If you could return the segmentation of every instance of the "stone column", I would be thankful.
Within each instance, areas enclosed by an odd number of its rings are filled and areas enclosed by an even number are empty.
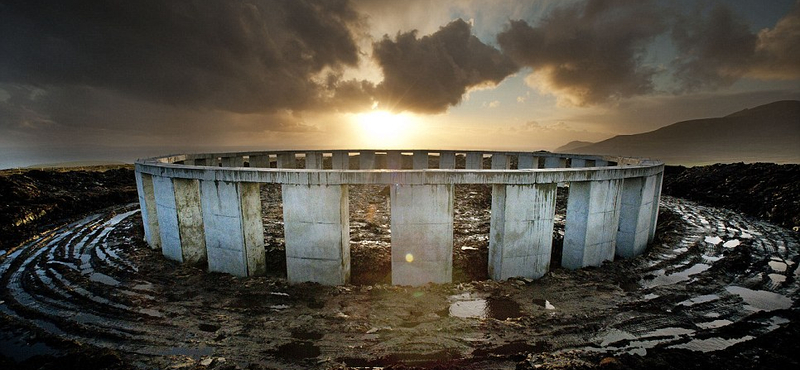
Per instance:
[[[323,158],[322,153],[318,152],[307,152],[305,158],[305,169],[323,169]]]
[[[332,169],[347,170],[349,169],[349,153],[346,151],[335,151],[332,155]]]
[[[277,153],[277,168],[281,168],[292,169],[296,168],[296,156],[294,152],[287,153]]]
[[[205,266],[207,259],[201,204],[199,181],[192,179],[182,179],[176,178],[172,180],[175,196],[175,202],[177,209],[177,215],[180,234],[180,241],[182,257],[182,262],[188,264]]]
[[[160,236],[162,254],[168,259],[179,262],[183,262],[183,256],[182,252],[178,217],[177,212],[174,186],[171,178],[156,176],[152,178],[156,204]]]
[[[595,167],[603,167],[608,166],[608,161],[601,159],[596,159],[595,162]]]
[[[208,180],[200,181],[202,210],[209,271],[228,273],[237,276],[246,276],[263,275],[265,271],[265,257],[263,233],[263,223],[261,216],[260,187],[258,183],[232,182]]]
[[[624,179],[622,188],[619,227],[616,239],[616,255],[625,258],[630,258],[641,254],[647,246],[651,227],[652,210],[654,198],[654,191],[655,175],[644,178],[640,177]]]
[[[455,169],[455,153],[451,151],[441,151],[439,159],[439,169]]]
[[[270,159],[268,154],[265,154],[261,155],[251,155],[250,158],[250,167],[267,168],[271,167],[270,166]]]
[[[340,285],[349,283],[350,268],[348,186],[344,185],[282,185],[287,271],[287,278],[290,283],[315,282],[326,285]]]
[[[607,180],[603,181],[570,182],[562,260],[562,267],[573,269],[589,266],[600,266],[605,260],[613,260],[615,252],[616,236],[619,222],[620,194],[621,180]]]
[[[422,285],[429,282],[438,283],[447,283],[452,281],[453,215],[453,185],[391,185],[391,228],[392,262],[392,283],[396,285]]]
[[[655,235],[657,224],[658,215],[660,203],[660,199],[663,177],[663,171],[661,173],[654,175],[654,179],[653,184],[654,188],[653,192],[654,196],[653,204],[652,208],[651,225],[649,233],[648,243],[653,241]]]
[[[391,150],[387,152],[387,169],[402,169],[402,151]]]
[[[359,154],[359,168],[363,170],[372,169],[376,169],[376,156],[375,151],[361,151]]]
[[[413,151],[413,169],[429,169],[428,156],[428,151]]]
[[[546,158],[545,156],[544,168],[565,168],[566,166],[566,158],[551,156],[547,156]]]
[[[529,153],[524,153],[519,155],[518,160],[518,169],[534,169],[538,168],[538,158]]]
[[[495,280],[502,280],[514,277],[539,278],[548,272],[551,256],[556,194],[557,184],[535,184],[531,185],[493,185],[489,253],[489,276]]]
[[[243,167],[243,157],[241,156],[233,156],[231,157],[222,157],[222,166],[225,167]]]
[[[466,169],[483,169],[483,154],[479,152],[469,152],[466,156]]]
[[[510,157],[504,153],[493,153],[491,159],[491,169],[497,169],[502,170],[509,169],[511,164]]]
[[[151,249],[159,249],[161,244],[159,227],[157,215],[156,203],[152,177],[151,175],[136,171],[135,175],[142,219],[144,231],[144,238],[146,242]]]

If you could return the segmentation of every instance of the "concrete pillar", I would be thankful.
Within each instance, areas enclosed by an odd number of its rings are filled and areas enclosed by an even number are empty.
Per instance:
[[[152,176],[148,174],[141,173],[137,171],[135,173],[141,213],[144,231],[144,239],[151,249],[159,249],[161,244],[155,197]]]
[[[349,170],[349,153],[346,151],[334,151],[332,159],[332,169]]]
[[[502,280],[515,277],[539,278],[548,272],[551,255],[557,184],[552,184],[514,185],[493,185],[488,269],[489,275],[493,280]]]
[[[372,169],[376,169],[376,156],[375,151],[361,151],[359,155],[359,168],[363,170]]]
[[[208,180],[200,181],[202,210],[209,271],[228,273],[237,276],[246,276],[263,275],[265,271],[265,255],[263,237],[263,223],[261,216],[260,187],[258,183],[232,182]]]
[[[572,158],[571,160],[571,164],[570,168],[581,168],[586,167],[586,161],[585,159],[577,158]]]
[[[439,159],[439,169],[455,169],[455,153],[451,151],[441,151]]]
[[[294,152],[287,153],[277,153],[277,168],[281,168],[292,169],[296,168],[296,156]]]
[[[656,231],[660,200],[661,191],[663,178],[663,172],[658,174],[654,175],[654,179],[653,184],[654,188],[653,192],[654,196],[651,219],[651,225],[649,234],[648,243],[653,241]]]
[[[205,266],[207,259],[201,204],[199,181],[192,179],[182,179],[176,178],[172,180],[175,193],[175,203],[177,207],[177,212],[180,235],[180,241],[182,257],[182,262],[195,265],[201,265]]]
[[[429,169],[428,156],[428,151],[413,151],[413,169]]]
[[[538,168],[538,158],[529,153],[524,153],[519,155],[518,160],[518,169],[534,169]]]
[[[491,157],[491,169],[497,169],[502,170],[509,169],[511,164],[510,157],[504,153],[493,153]]]
[[[305,169],[323,169],[323,158],[322,153],[318,152],[307,152],[305,158]]]
[[[564,241],[562,257],[562,267],[573,269],[589,266],[600,266],[605,260],[613,260],[615,252],[616,236],[619,222],[620,194],[621,180],[607,180],[603,181],[570,182]]]
[[[243,157],[241,156],[234,156],[232,157],[222,157],[222,166],[225,167],[243,167]]]
[[[469,152],[466,156],[466,169],[483,169],[483,154],[479,152]]]
[[[565,168],[566,166],[566,158],[551,156],[547,156],[549,157],[545,157],[544,169],[545,168]]]
[[[595,167],[603,167],[608,166],[608,161],[600,159],[596,159],[595,162]]]
[[[185,165],[195,165],[195,160],[193,159],[188,159],[188,158],[183,161],[184,166]]]
[[[402,153],[399,151],[391,150],[387,152],[387,169],[402,169]]]
[[[250,158],[250,167],[267,168],[271,167],[270,166],[270,160],[269,155],[265,154],[263,155],[251,155]]]
[[[630,258],[641,254],[647,246],[651,227],[652,210],[654,198],[654,188],[655,176],[651,176],[644,178],[640,177],[624,179],[622,188],[619,227],[616,239],[616,255],[625,258]]]
[[[448,283],[452,281],[453,215],[453,185],[391,185],[391,238],[392,260],[392,283],[396,285],[422,285],[429,282],[438,283]]]
[[[156,176],[152,177],[155,197],[161,244],[161,248],[162,254],[168,259],[179,262],[183,262],[183,257],[181,247],[179,224],[176,205],[174,185],[171,178]]]
[[[326,285],[340,285],[349,283],[350,270],[348,185],[283,185],[282,190],[285,234],[287,276],[289,283],[316,282]]]

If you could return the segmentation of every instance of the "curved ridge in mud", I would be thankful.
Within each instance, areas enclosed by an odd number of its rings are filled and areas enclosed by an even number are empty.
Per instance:
[[[556,269],[538,281],[513,280],[508,282],[482,281],[411,288],[386,285],[327,287],[309,284],[288,286],[283,279],[263,278],[239,279],[170,263],[140,242],[141,221],[135,205],[114,208],[50,231],[0,257],[0,281],[3,287],[0,310],[10,320],[53,337],[118,350],[126,359],[145,367],[164,367],[187,361],[224,357],[230,364],[290,367],[384,366],[395,363],[424,366],[434,364],[484,368],[483,363],[533,361],[539,353],[646,354],[655,347],[710,352],[758,338],[788,323],[797,314],[799,245],[796,233],[730,212],[664,196],[661,207],[675,218],[675,227],[642,257],[610,263],[600,268],[571,271]],[[490,314],[452,314],[466,307],[487,307],[502,301],[504,307],[514,306],[514,313],[495,318]]]

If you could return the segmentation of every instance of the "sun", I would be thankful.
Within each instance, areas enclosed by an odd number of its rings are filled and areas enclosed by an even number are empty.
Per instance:
[[[395,114],[388,111],[378,110],[368,112],[355,115],[355,121],[361,133],[364,140],[368,143],[381,146],[395,146],[403,144],[410,134],[414,129],[414,117],[406,113]]]

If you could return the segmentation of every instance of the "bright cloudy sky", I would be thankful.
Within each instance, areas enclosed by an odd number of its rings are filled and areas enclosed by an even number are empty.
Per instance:
[[[371,148],[552,149],[573,140],[597,141],[616,135],[649,131],[680,120],[719,116],[777,100],[800,99],[800,2],[789,0],[722,0],[476,1],[462,0],[264,1],[200,0],[76,1],[4,0],[0,5],[0,168],[38,163],[93,159],[130,159],[151,155],[232,147],[274,149]]]

